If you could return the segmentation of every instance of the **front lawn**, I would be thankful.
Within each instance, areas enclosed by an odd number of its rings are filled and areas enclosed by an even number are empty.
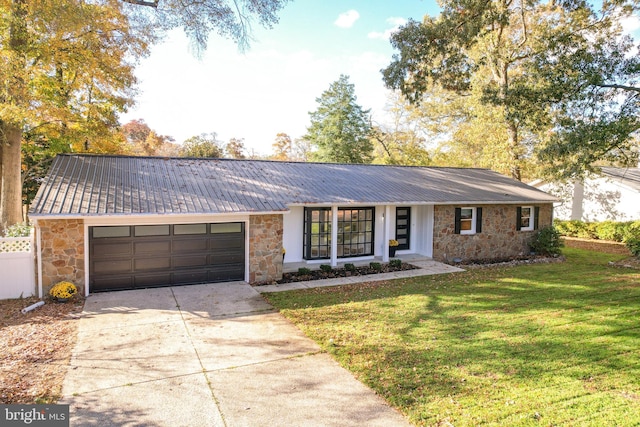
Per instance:
[[[498,425],[627,426],[640,425],[640,271],[614,267],[607,263],[623,257],[565,248],[566,263],[526,265],[506,268],[480,268],[461,273],[346,286],[267,294],[268,300],[363,382],[371,387],[417,425],[445,426]]]

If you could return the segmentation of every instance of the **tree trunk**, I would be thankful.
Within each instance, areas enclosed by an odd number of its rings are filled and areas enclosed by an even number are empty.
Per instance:
[[[1,148],[0,195],[0,228],[5,229],[9,226],[22,222],[21,142],[22,136],[21,119],[17,117],[0,117],[0,144]],[[27,90],[25,74],[26,64],[26,51],[28,47],[28,33],[26,19],[28,11],[27,0],[12,0],[9,18],[9,38],[8,43],[9,51],[8,60],[11,73],[7,87],[4,102],[16,106],[24,106],[28,103],[26,95]]]
[[[4,229],[9,226],[23,222],[22,213],[21,163],[21,148],[22,132],[20,128],[14,125],[4,123],[2,127],[2,138],[0,138],[2,145],[2,157],[1,162],[2,176],[2,183],[0,193],[0,205],[1,209],[0,220],[0,226]]]
[[[510,122],[508,125],[508,145],[510,149],[510,159],[511,163],[510,165],[511,177],[521,182],[521,167],[520,169],[519,143],[518,128],[515,123]]]

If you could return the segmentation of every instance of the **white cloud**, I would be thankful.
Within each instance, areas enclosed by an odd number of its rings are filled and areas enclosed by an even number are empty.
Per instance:
[[[360,17],[359,13],[355,10],[350,10],[341,14],[340,14],[334,23],[337,26],[341,28],[351,28],[354,24]]]
[[[399,17],[389,17],[386,21],[387,23],[392,25],[392,27],[387,29],[383,32],[371,32],[368,34],[368,38],[373,39],[388,40],[393,32],[397,31],[402,25],[406,24],[407,20],[403,18]]]
[[[629,17],[624,18],[620,21],[623,31],[629,34],[631,34],[640,29],[640,19],[638,16],[634,15],[627,16]]]

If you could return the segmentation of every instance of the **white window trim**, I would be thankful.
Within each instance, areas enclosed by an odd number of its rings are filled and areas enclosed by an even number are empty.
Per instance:
[[[463,235],[469,235],[476,234],[476,222],[477,224],[476,208],[474,207],[463,207],[462,206],[461,211],[467,209],[471,209],[472,213],[471,220],[471,229],[469,230],[463,230],[461,225],[460,227],[460,234]],[[461,223],[462,225],[462,217],[461,219]]]
[[[534,222],[535,210],[533,206],[521,206],[521,215],[518,219],[521,223],[522,219],[522,210],[525,209],[529,209],[530,213],[529,218],[529,226],[525,227],[521,226],[520,231],[533,231],[534,229]]]

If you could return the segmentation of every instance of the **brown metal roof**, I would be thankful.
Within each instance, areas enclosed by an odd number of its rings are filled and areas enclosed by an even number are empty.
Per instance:
[[[557,201],[554,197],[525,184],[486,169],[417,167],[375,165],[282,162],[249,160],[140,157],[84,155],[61,155],[56,157],[32,205],[31,216],[65,215],[78,216],[101,215],[235,213],[245,213],[289,210],[287,206],[307,204],[393,204],[528,203]]]

